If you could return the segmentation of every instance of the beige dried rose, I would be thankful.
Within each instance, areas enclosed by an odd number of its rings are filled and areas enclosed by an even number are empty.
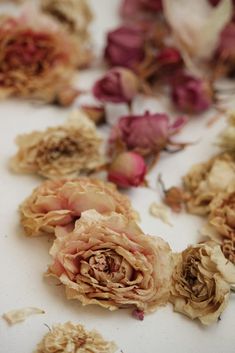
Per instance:
[[[172,266],[170,249],[167,243],[160,238],[148,236],[143,233],[134,221],[130,221],[122,215],[114,212],[108,215],[101,215],[94,210],[90,210],[83,213],[80,219],[76,222],[74,231],[66,235],[57,228],[57,237],[50,251],[53,261],[48,270],[48,275],[54,275],[65,287],[67,299],[78,299],[83,305],[96,304],[111,310],[128,307],[133,307],[144,312],[151,312],[159,306],[167,303],[169,297],[170,281]]]
[[[70,322],[66,322],[68,323],[54,325],[50,331],[46,334],[42,340],[37,346],[37,348],[34,353],[112,353],[116,352],[117,348],[116,344],[112,342],[105,341],[103,337],[96,330],[88,331],[80,324],[74,324]]]
[[[25,231],[28,236],[35,236],[47,233],[54,235],[56,226],[63,226],[72,229],[76,220],[78,219],[83,211],[90,209],[95,209],[101,213],[106,213],[114,211],[123,214],[128,218],[135,219],[139,216],[132,208],[128,197],[119,192],[114,184],[91,178],[82,177],[74,179],[63,179],[50,181],[46,181],[36,188],[30,196],[21,204],[20,209],[21,223]]]
[[[92,12],[87,1],[85,0],[41,0],[41,9],[47,14],[51,16],[62,25],[67,32],[74,37],[74,40],[78,49],[79,54],[77,58],[79,66],[85,66],[90,63],[91,55],[91,50],[89,28],[90,23],[93,17]]]
[[[219,135],[218,140],[218,144],[222,149],[235,152],[235,112],[231,112],[229,117],[228,124],[228,125],[223,132]]]
[[[16,142],[19,148],[18,152],[11,160],[10,166],[14,172],[23,173],[36,173],[48,178],[73,177],[82,173],[94,171],[97,167],[101,166],[104,161],[100,153],[101,139],[97,132],[94,124],[82,113],[74,112],[68,121],[63,125],[46,129],[45,131],[36,131],[31,133],[18,136]]]
[[[190,213],[196,214],[203,215],[207,214],[210,210],[210,204],[213,199],[217,194],[219,192],[226,191],[231,183],[233,183],[235,179],[235,159],[233,155],[228,153],[224,153],[216,156],[212,158],[208,161],[204,163],[200,163],[193,166],[190,170],[188,174],[183,178],[185,191],[189,193],[189,198],[187,202],[187,208]]]
[[[174,259],[175,266],[173,272],[171,294],[170,300],[173,304],[174,310],[186,315],[192,319],[199,319],[203,324],[208,325],[216,322],[228,303],[230,292],[230,284],[235,282],[235,267],[226,259],[221,251],[220,246],[215,243],[202,243],[189,247],[181,253],[175,254]]]
[[[74,44],[74,40],[54,21],[50,18],[31,9],[30,11],[25,11],[19,17],[7,16],[0,16],[0,23],[0,98],[11,96],[36,99],[48,103],[55,101],[60,93],[69,87],[77,65],[77,58],[78,54]]]

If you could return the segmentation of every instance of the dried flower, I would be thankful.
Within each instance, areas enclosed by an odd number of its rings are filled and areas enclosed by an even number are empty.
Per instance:
[[[214,7],[210,4],[208,0],[203,0],[199,1],[189,0],[174,1],[170,0],[162,0],[163,4],[164,14],[167,21],[172,29],[174,39],[184,58],[186,58],[186,62],[192,64],[192,61],[204,60],[210,58],[213,54],[216,48],[219,39],[220,33],[223,29],[225,25],[229,22],[232,15],[232,5],[230,0],[222,0],[218,6]]]
[[[105,57],[108,62],[111,66],[121,66],[133,69],[143,60],[144,56],[144,40],[142,32],[134,27],[122,26],[108,33],[107,38],[107,44],[105,50]]]
[[[147,167],[144,160],[142,156],[134,152],[123,152],[116,157],[111,163],[108,172],[108,180],[112,182],[121,187],[127,188],[132,186],[136,187],[143,184],[145,176],[147,172]]]
[[[93,93],[95,97],[99,100],[103,102],[124,103],[130,103],[136,95],[138,91],[138,87],[139,85],[137,77],[133,72],[127,69],[123,68],[113,68],[105,74],[106,75],[96,82],[93,88]]]
[[[69,86],[76,63],[76,51],[72,39],[51,20],[39,14],[35,15],[30,13],[17,18],[11,17],[2,17],[0,21],[0,46],[1,50],[0,67],[0,96],[3,98],[13,95],[28,98],[35,98],[47,102],[53,102],[60,91]]]
[[[160,66],[161,70],[164,69],[164,71],[169,71],[171,72],[176,69],[181,68],[183,63],[182,58],[180,53],[176,48],[172,47],[166,47],[161,50],[160,51],[157,56],[156,59],[157,64]]]
[[[222,149],[233,152],[234,150],[235,152],[235,112],[231,112],[229,118],[229,123],[227,127],[225,129],[219,136],[218,140],[218,144]]]
[[[216,322],[228,303],[230,292],[230,284],[235,282],[235,267],[229,262],[224,257],[219,246],[211,243],[204,243],[189,247],[181,253],[174,255],[175,267],[173,271],[171,295],[170,300],[174,306],[174,310],[186,315],[192,319],[199,319],[205,325],[209,325]]]
[[[208,161],[204,163],[200,163],[193,166],[190,170],[188,174],[183,178],[184,182],[185,191],[189,193],[189,199],[187,203],[187,207],[189,212],[195,214],[204,215],[210,212],[210,204],[213,199],[219,192],[226,191],[230,184],[234,182],[235,174],[235,161],[233,156],[227,153],[226,153],[215,156]]]
[[[70,322],[66,322],[68,323],[54,325],[50,331],[45,335],[41,342],[37,346],[37,350],[33,353],[53,353],[57,352],[66,353],[112,353],[116,352],[117,348],[116,344],[112,342],[105,341],[103,337],[95,330],[87,331],[82,325],[78,324],[73,324]]]
[[[60,25],[67,31],[69,35],[72,35],[77,48],[77,52],[79,52],[79,55],[77,55],[77,66],[82,67],[87,66],[90,62],[91,58],[90,37],[88,29],[93,16],[90,8],[86,0],[68,0],[64,1],[58,0],[41,0],[41,7],[44,12],[48,15],[52,16],[53,19],[59,22]]]
[[[104,123],[106,119],[104,106],[90,105],[82,105],[81,108],[82,111],[97,125]]]
[[[162,10],[162,1],[160,0],[123,0],[121,6],[121,15],[126,18],[135,17],[138,15],[149,14],[149,15],[154,14],[155,16],[156,12],[158,12]]]
[[[80,218],[82,212],[89,209],[95,209],[101,213],[108,213],[113,211],[124,214],[128,218],[133,219],[137,219],[138,215],[132,208],[128,197],[118,192],[114,184],[95,179],[91,179],[83,177],[83,178],[46,181],[36,188],[28,198],[21,204],[20,209],[21,223],[25,231],[28,236],[35,236],[43,234],[54,234],[56,226],[63,226],[72,230],[76,220]]]
[[[106,216],[98,214],[94,209],[82,213],[80,220],[76,222],[74,231],[64,236],[58,233],[55,241],[49,253],[53,258],[53,263],[48,270],[48,275],[54,275],[65,286],[67,299],[79,299],[83,305],[96,304],[111,310],[128,307],[134,307],[145,312],[151,312],[159,306],[167,303],[170,288],[171,264],[171,254],[169,246],[160,238],[144,235],[136,223],[117,213],[112,213]]]
[[[212,88],[208,81],[197,78],[187,74],[181,74],[176,77],[172,82],[171,90],[172,88],[171,94],[173,102],[179,110],[189,113],[197,113],[195,114],[201,113],[207,110],[211,107],[212,103]]]
[[[70,177],[76,176],[82,172],[89,172],[93,171],[103,163],[103,159],[99,151],[101,143],[101,139],[97,133],[95,126],[84,114],[77,111],[71,115],[70,119],[63,125],[51,128],[41,132],[38,131],[18,136],[16,141],[19,148],[18,153],[11,159],[11,168],[14,172],[33,173],[37,173],[47,178]]]
[[[142,115],[133,115],[121,117],[117,125],[113,127],[109,141],[111,154],[117,151],[121,147],[125,150],[132,150],[144,156],[156,154],[166,147],[169,142],[170,144],[170,136],[178,132],[185,123],[186,119],[182,117],[177,118],[173,124],[170,124],[168,115],[164,114],[151,114],[148,112]]]

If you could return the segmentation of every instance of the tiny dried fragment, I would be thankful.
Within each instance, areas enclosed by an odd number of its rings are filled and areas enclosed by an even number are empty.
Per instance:
[[[169,206],[174,212],[179,213],[187,200],[188,200],[189,196],[189,194],[182,189],[178,187],[172,187],[164,191],[164,196],[163,200],[165,204]]]
[[[19,148],[18,152],[11,160],[11,168],[14,172],[21,173],[36,173],[48,178],[72,177],[80,174],[94,171],[105,162],[100,152],[101,143],[101,139],[97,132],[95,125],[82,113],[75,111],[64,125],[49,128],[42,132],[36,131],[31,133],[18,136],[16,140]]]
[[[235,266],[225,258],[218,244],[210,242],[206,242],[189,247],[181,253],[174,255],[175,266],[173,272],[171,294],[170,300],[174,306],[174,310],[186,315],[192,319],[199,319],[203,325],[210,325],[217,321],[227,305],[230,295],[230,285],[235,282]]]
[[[66,322],[68,323],[54,325],[50,331],[46,334],[42,340],[37,346],[37,348],[33,353],[54,353],[58,352],[65,353],[113,353],[117,351],[117,347],[115,343],[110,341],[105,341],[103,337],[96,330],[88,331],[80,324],[74,324],[70,322]]]
[[[101,124],[106,122],[105,110],[104,106],[86,105],[82,105],[81,108],[82,111],[97,125]]]
[[[210,211],[210,204],[214,197],[220,192],[224,192],[228,189],[230,185],[234,183],[235,177],[235,159],[234,154],[224,153],[216,156],[212,158],[206,162],[197,164],[192,167],[187,175],[183,177],[185,191],[189,194],[189,198],[186,204],[187,206],[188,212],[195,214],[202,215],[207,215]]]
[[[58,233],[50,251],[53,261],[48,270],[47,275],[54,276],[64,285],[67,298],[79,300],[83,305],[94,304],[113,310],[130,307],[146,312],[144,313],[155,311],[158,307],[166,304],[169,298],[170,282],[172,271],[171,251],[169,245],[162,239],[158,237],[152,237],[144,234],[134,221],[114,212],[107,215],[102,215],[93,210],[82,212],[81,218],[76,222],[74,230],[66,235],[58,229]]]
[[[162,204],[158,204],[155,202],[151,204],[149,210],[150,214],[155,217],[158,218],[164,222],[164,223],[169,225],[172,226],[172,224],[169,220],[168,208]]]
[[[91,42],[89,30],[89,26],[93,17],[92,12],[87,1],[85,0],[41,0],[41,7],[44,12],[49,15],[61,25],[68,33],[73,39],[76,46],[77,56],[77,66],[82,67],[86,66],[90,63],[92,55],[91,54]]]
[[[32,307],[29,307],[20,309],[16,310],[12,310],[8,312],[3,314],[3,318],[10,324],[12,325],[17,323],[25,321],[27,317],[36,314],[44,314],[45,312],[45,311],[38,308]]]
[[[80,218],[82,212],[89,209],[95,209],[102,214],[114,211],[123,214],[130,219],[138,219],[138,214],[132,207],[129,198],[118,191],[114,184],[95,179],[82,177],[74,179],[63,179],[46,181],[36,188],[28,198],[21,204],[20,209],[21,223],[25,231],[28,236],[35,236],[45,234],[50,234],[54,235],[56,226],[62,226],[69,230],[73,229],[75,221]]]

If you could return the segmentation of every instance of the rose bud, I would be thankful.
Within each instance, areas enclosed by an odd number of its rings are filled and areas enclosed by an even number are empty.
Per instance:
[[[124,68],[113,68],[108,72],[99,80],[95,84],[93,88],[93,93],[95,97],[99,100],[103,102],[122,103],[130,103],[137,93],[138,91],[138,80],[136,75],[129,70]]]
[[[156,60],[162,71],[162,69],[164,69],[169,70],[180,67],[182,66],[183,62],[180,52],[175,48],[173,47],[166,47],[161,50],[157,56]]]
[[[111,66],[122,66],[134,69],[136,65],[142,61],[144,57],[144,40],[142,32],[136,28],[126,26],[122,26],[108,33],[107,38],[107,44],[105,50],[105,58]]]
[[[177,118],[173,124],[170,124],[168,115],[164,114],[151,114],[148,112],[143,113],[145,114],[139,116],[137,115],[125,116],[120,119],[117,125],[113,127],[109,141],[110,146],[110,154],[115,153],[118,146],[123,145],[128,150],[133,150],[142,155],[143,156],[148,156],[152,154],[156,154],[160,151],[165,148],[168,143],[170,143],[170,136],[179,131],[186,122],[186,118],[182,117]]]
[[[111,164],[108,173],[108,180],[112,182],[121,187],[129,187],[133,186],[136,187],[143,183],[147,170],[145,162],[142,156],[134,152],[123,152],[117,156],[115,160]]]
[[[212,104],[212,89],[209,82],[186,74],[182,74],[175,79],[172,83],[172,89],[171,93],[172,99],[177,108],[182,111],[189,113],[201,113],[209,109]]]
[[[82,105],[81,108],[84,113],[97,125],[104,123],[105,123],[105,111],[104,106],[86,105]]]

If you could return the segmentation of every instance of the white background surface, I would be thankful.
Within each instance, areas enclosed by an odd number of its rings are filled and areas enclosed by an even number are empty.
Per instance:
[[[8,170],[7,164],[10,156],[17,151],[13,141],[17,134],[63,123],[69,110],[46,106],[36,107],[28,103],[10,100],[0,103],[0,244],[0,313],[23,307],[34,306],[44,309],[47,314],[30,317],[26,322],[10,327],[0,318],[0,353],[31,353],[48,329],[44,324],[51,325],[68,321],[83,323],[88,329],[97,328],[107,339],[116,341],[123,353],[231,353],[235,351],[235,321],[234,317],[235,303],[235,293],[231,296],[229,306],[222,316],[222,320],[211,327],[207,328],[173,311],[170,305],[146,316],[143,322],[132,319],[130,310],[121,310],[113,312],[94,306],[82,307],[77,301],[66,301],[63,286],[57,287],[50,281],[42,279],[50,260],[48,253],[50,243],[47,238],[30,239],[25,237],[19,223],[18,206],[42,180],[38,177],[25,175],[13,175]],[[181,177],[193,163],[204,160],[218,151],[213,144],[215,137],[224,125],[222,118],[211,128],[207,128],[207,121],[215,114],[212,112],[204,116],[193,118],[177,139],[183,141],[199,141],[198,143],[175,155],[162,155],[161,160],[149,177],[150,183],[155,188],[157,175],[161,172],[167,187],[179,184]],[[170,245],[174,251],[181,251],[189,244],[199,241],[198,231],[204,221],[198,217],[183,214],[170,216],[173,228],[148,215],[148,209],[151,202],[159,200],[159,193],[139,187],[129,192],[133,205],[141,214],[141,226],[146,233],[162,236]],[[91,2],[96,14],[96,19],[93,25],[93,33],[98,49],[102,44],[105,30],[116,26],[118,19],[116,14],[119,0],[92,0]],[[155,112],[167,111],[167,107],[161,107],[158,100],[144,102],[141,97],[135,104],[135,112],[142,112],[147,108]],[[81,74],[80,87],[89,87],[98,73]]]

